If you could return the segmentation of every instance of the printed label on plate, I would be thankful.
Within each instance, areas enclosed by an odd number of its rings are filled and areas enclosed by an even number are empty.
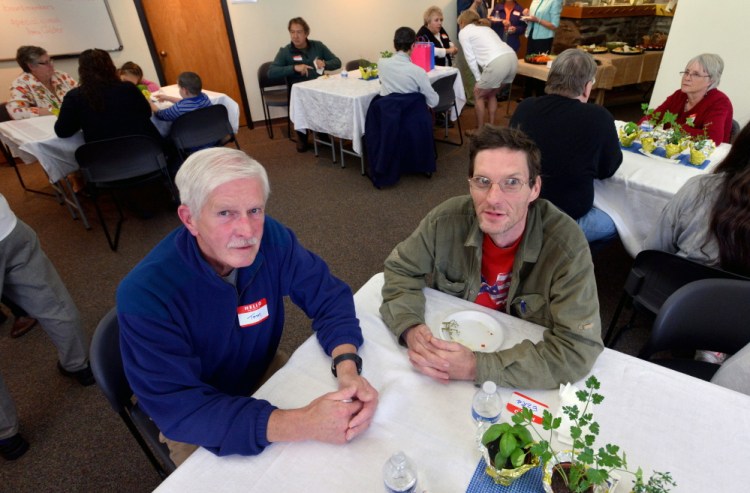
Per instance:
[[[518,392],[514,392],[506,407],[510,412],[514,414],[518,412],[523,408],[530,408],[534,415],[532,420],[538,424],[542,424],[542,414],[544,410],[548,409],[547,405],[522,394]]]

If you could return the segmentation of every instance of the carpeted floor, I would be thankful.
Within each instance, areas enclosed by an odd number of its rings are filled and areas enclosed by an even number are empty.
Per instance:
[[[379,191],[360,173],[358,160],[349,158],[345,169],[331,162],[329,153],[317,158],[311,153],[298,154],[293,143],[282,136],[286,125],[277,124],[275,140],[270,140],[261,122],[255,130],[241,129],[238,138],[243,149],[267,167],[272,189],[267,212],[293,229],[304,245],[325,259],[333,272],[356,290],[382,268],[382,262],[395,244],[412,232],[425,213],[448,197],[466,193],[468,148],[438,144],[438,170],[430,179],[422,175],[404,176],[396,186]],[[160,480],[131,436],[95,386],[84,388],[56,373],[56,352],[43,331],[37,328],[18,340],[9,338],[11,321],[0,326],[0,371],[18,407],[22,432],[32,447],[18,462],[0,462],[0,491],[14,492],[77,491],[137,492],[154,490]],[[153,203],[153,217],[144,220],[127,213],[118,252],[110,252],[90,202],[84,204],[93,228],[88,231],[51,198],[23,192],[11,167],[0,166],[0,192],[5,195],[17,215],[37,232],[44,249],[59,272],[80,309],[87,334],[91,336],[100,318],[113,306],[115,289],[119,281],[164,235],[180,224],[163,191],[153,190],[162,197]],[[632,260],[617,241],[596,254],[595,261],[603,324],[608,324]],[[310,334],[309,322],[299,310],[290,305],[282,348],[292,353]],[[643,342],[647,331],[637,328],[624,336],[618,348],[633,355]],[[28,186],[45,189],[46,179],[38,164],[20,167]],[[629,120],[641,112],[636,104],[611,108],[616,117]],[[474,110],[468,107],[461,118],[465,128],[474,127]]]

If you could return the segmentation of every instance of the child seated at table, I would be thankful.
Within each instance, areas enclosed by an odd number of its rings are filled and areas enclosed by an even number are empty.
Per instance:
[[[131,82],[143,91],[144,89],[152,93],[156,92],[160,90],[160,86],[156,83],[143,78],[143,72],[140,66],[130,60],[122,65],[117,71],[121,81]]]
[[[160,102],[167,101],[175,103],[168,108],[160,110],[152,101],[151,106],[157,119],[168,121],[174,121],[180,116],[191,111],[209,106],[212,104],[207,95],[202,92],[202,82],[200,77],[195,72],[183,72],[178,77],[177,84],[179,88],[180,98],[161,94],[154,95]]]

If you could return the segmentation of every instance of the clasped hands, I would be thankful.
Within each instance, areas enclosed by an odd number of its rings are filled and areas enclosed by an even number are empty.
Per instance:
[[[408,328],[402,335],[403,340],[407,343],[409,360],[418,371],[439,381],[444,382],[451,380],[473,380],[476,375],[476,356],[471,350],[456,342],[445,341],[435,337],[425,323]]]

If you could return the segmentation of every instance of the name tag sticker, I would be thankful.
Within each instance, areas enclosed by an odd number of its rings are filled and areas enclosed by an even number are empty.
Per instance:
[[[514,11],[510,14],[512,15],[519,16],[520,14],[521,13],[517,11]]]
[[[446,34],[441,34],[441,37],[444,38],[448,38],[448,35]]]
[[[260,323],[266,320],[269,316],[267,300],[264,298],[259,301],[246,305],[238,307],[237,311],[238,315],[238,319],[240,327],[249,327]]]
[[[533,421],[538,424],[542,424],[542,415],[543,411],[548,409],[547,405],[522,394],[518,392],[514,392],[506,406],[509,411],[514,414],[518,412],[523,408],[527,408],[531,409],[534,415],[533,417]]]
[[[298,62],[302,62],[303,58],[301,55],[293,55],[293,61]]]

